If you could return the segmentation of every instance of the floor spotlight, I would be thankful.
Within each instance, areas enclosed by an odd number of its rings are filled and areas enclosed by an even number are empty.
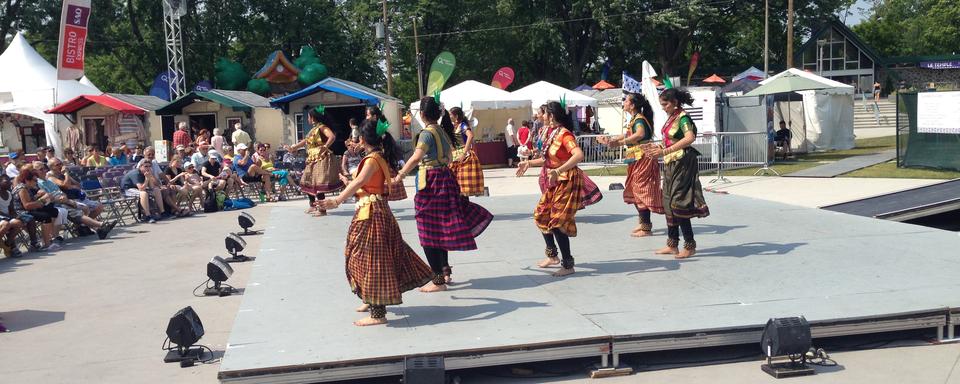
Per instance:
[[[192,308],[189,306],[180,310],[169,320],[166,332],[169,344],[165,342],[164,349],[168,351],[164,359],[165,363],[199,360],[203,350],[203,346],[193,346],[204,334],[203,326],[199,318]]]
[[[215,282],[213,287],[208,286],[204,291],[204,295],[209,296],[228,296],[236,291],[233,287],[223,283],[225,281],[233,274],[233,269],[224,259],[219,256],[214,256],[207,265],[207,275],[210,281]]]
[[[246,244],[245,240],[241,237],[234,233],[229,233],[225,239],[226,250],[231,254],[231,258],[230,258],[225,261],[232,262],[243,262],[249,260],[249,257],[238,253],[245,249]]]
[[[237,234],[241,236],[261,234],[259,230],[254,230],[252,231],[248,229],[255,225],[256,221],[254,217],[247,213],[243,212],[238,216],[238,222],[239,226],[243,229],[244,232]]]
[[[815,373],[813,369],[807,365],[806,355],[812,345],[810,325],[804,317],[791,317],[789,318],[781,318],[769,319],[763,332],[761,340],[762,351],[767,360],[761,367],[763,371],[776,378],[781,378],[810,375]],[[787,356],[790,362],[772,363],[772,357]]]

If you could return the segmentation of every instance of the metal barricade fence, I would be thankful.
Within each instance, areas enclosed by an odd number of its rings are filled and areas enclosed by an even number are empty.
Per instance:
[[[767,132],[711,132],[697,137],[692,146],[700,152],[699,161],[699,171],[717,171],[717,177],[709,182],[729,182],[722,174],[723,170],[758,166],[762,168],[756,174],[771,172],[779,175],[776,171],[768,167],[769,144]],[[577,142],[584,154],[584,160],[580,163],[587,166],[601,166],[604,170],[608,167],[623,165],[623,147],[615,148],[610,148],[600,143],[598,138],[604,136],[610,137],[614,135],[582,135],[577,137]]]

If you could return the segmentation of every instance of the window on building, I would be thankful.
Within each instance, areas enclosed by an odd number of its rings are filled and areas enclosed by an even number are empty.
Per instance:
[[[295,121],[296,142],[303,140],[305,136],[304,127],[304,113],[298,113],[294,115]]]

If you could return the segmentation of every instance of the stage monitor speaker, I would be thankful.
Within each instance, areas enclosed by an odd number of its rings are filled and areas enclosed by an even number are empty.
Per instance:
[[[781,318],[769,319],[765,327],[761,341],[763,352],[766,357],[797,355],[805,354],[810,348],[812,344],[810,326],[804,317],[790,317],[788,318]]]
[[[169,321],[166,333],[172,343],[177,345],[178,349],[186,349],[198,341],[204,335],[204,331],[202,323],[195,311],[189,305],[177,312]]]
[[[435,384],[443,384],[446,382],[445,377],[445,367],[443,357],[439,356],[421,356],[405,358],[405,367],[402,383]]]

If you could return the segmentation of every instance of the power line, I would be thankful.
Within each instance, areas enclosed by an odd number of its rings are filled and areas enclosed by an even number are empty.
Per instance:
[[[546,20],[530,24],[506,26],[502,27],[494,27],[460,31],[448,32],[442,32],[418,35],[417,38],[421,38],[438,37],[448,35],[457,35],[484,32],[520,29],[578,22],[590,20],[602,20],[627,16],[632,16],[657,13],[675,9],[680,7],[672,6],[663,8],[651,10],[630,12],[600,16],[585,17],[567,20]],[[725,4],[735,2],[735,0],[716,0],[701,4],[709,6]],[[396,39],[411,39],[415,37],[411,35],[394,37]]]

